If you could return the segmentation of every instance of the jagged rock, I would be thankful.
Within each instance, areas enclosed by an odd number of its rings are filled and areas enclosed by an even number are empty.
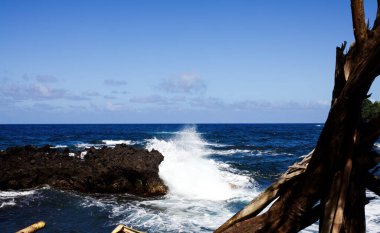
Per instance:
[[[121,144],[113,148],[108,147],[104,147],[100,149],[91,148],[87,149],[83,152],[75,152],[67,149],[63,150],[50,148],[49,145],[39,148],[33,146],[15,147],[11,147],[4,151],[0,152],[0,190],[15,189],[24,189],[31,188],[43,185],[49,185],[56,188],[67,190],[73,190],[86,193],[128,193],[143,196],[165,195],[168,189],[158,175],[159,165],[164,159],[163,155],[155,150],[149,151]]]

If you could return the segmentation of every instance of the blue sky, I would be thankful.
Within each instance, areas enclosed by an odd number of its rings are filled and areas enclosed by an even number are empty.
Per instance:
[[[226,123],[323,122],[326,118],[332,91],[335,59],[335,47],[345,40],[351,43],[353,39],[349,1],[256,1],[242,0],[136,1],[59,1],[37,0],[33,1],[1,0],[0,8],[0,123]],[[367,0],[366,5],[366,16],[372,22],[376,13],[376,1]],[[373,84],[374,99],[379,99],[379,83]]]

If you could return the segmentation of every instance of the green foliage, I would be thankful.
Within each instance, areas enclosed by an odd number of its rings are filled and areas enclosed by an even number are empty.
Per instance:
[[[366,99],[363,101],[362,108],[362,116],[363,120],[367,122],[368,121],[376,117],[380,114],[380,103],[379,101],[371,102],[370,100]]]

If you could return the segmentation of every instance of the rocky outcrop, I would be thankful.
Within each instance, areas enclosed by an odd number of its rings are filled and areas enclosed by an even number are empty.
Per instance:
[[[159,165],[164,159],[163,155],[155,150],[149,151],[121,144],[113,148],[105,147],[100,149],[90,148],[80,152],[72,152],[67,149],[63,150],[53,149],[48,146],[37,148],[33,146],[17,147],[12,147],[0,152],[0,190],[13,189],[24,189],[31,188],[43,185],[49,185],[56,188],[67,190],[73,190],[86,193],[129,193],[142,196],[153,196],[166,194],[167,188],[158,175]]]

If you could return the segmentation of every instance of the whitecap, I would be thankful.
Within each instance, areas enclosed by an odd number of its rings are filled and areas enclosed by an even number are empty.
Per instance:
[[[103,145],[101,144],[97,144],[83,143],[79,143],[75,145],[77,148],[89,148],[93,147],[97,149],[101,148]]]
[[[239,153],[250,153],[253,151],[249,150],[235,149],[231,149],[229,150],[212,150],[209,152],[210,154],[219,155],[233,155]]]
[[[82,161],[87,153],[87,151],[83,151],[79,154],[81,155],[79,156],[81,160],[82,158]]]
[[[130,140],[102,140],[102,144],[103,143],[108,146],[114,146],[120,144],[124,144],[131,145],[135,144]]]
[[[24,191],[0,191],[0,208],[4,208],[6,207],[13,206],[17,205],[16,201],[19,197],[20,198],[28,196],[31,196],[35,194],[36,194],[36,190],[26,190]]]
[[[6,201],[1,203],[0,205],[0,209],[8,206],[15,206],[16,204],[17,203],[13,200],[9,201]]]
[[[0,199],[3,198],[11,198],[25,196],[36,194],[34,193],[37,191],[33,190],[29,190],[27,191],[1,191],[0,194]]]
[[[165,158],[160,167],[160,176],[168,186],[171,194],[178,195],[187,198],[193,199],[216,200],[225,200],[236,196],[235,184],[232,184],[214,162],[207,157],[211,153],[207,145],[208,143],[204,141],[194,127],[190,127],[183,130],[177,135],[168,140],[162,140],[155,138],[148,140],[146,148],[149,150],[155,149],[161,152]]]
[[[55,149],[62,148],[66,148],[69,146],[65,145],[58,145],[60,144],[53,146],[49,147]]]

